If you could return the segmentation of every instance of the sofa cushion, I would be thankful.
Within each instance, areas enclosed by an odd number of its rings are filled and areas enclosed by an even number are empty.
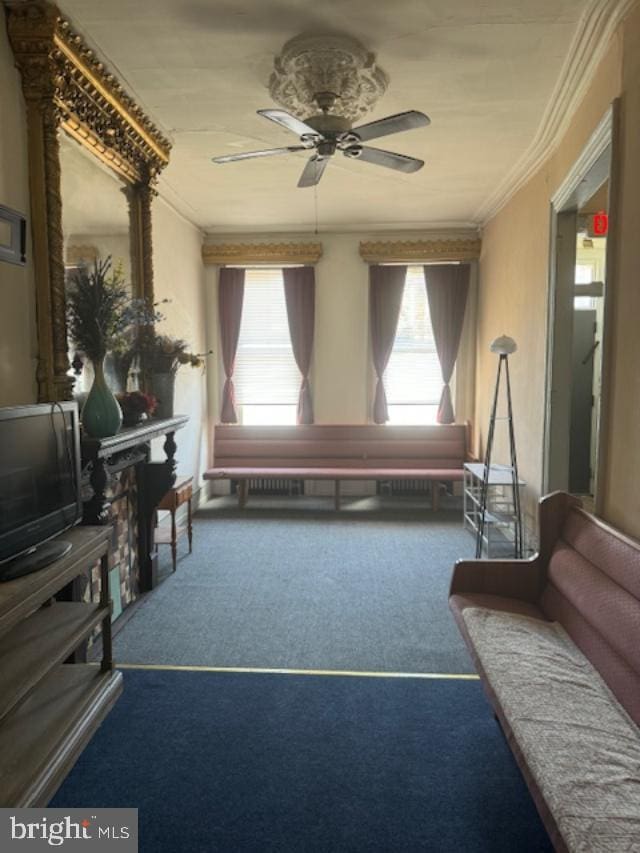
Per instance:
[[[604,571],[568,544],[561,540],[554,549],[548,568],[548,583],[563,595],[584,618],[630,666],[640,671],[638,652],[640,645],[640,602],[635,595],[613,580],[609,571]],[[544,610],[546,598],[546,589],[542,597],[542,605]],[[640,575],[640,557],[637,571]]]
[[[545,622],[527,615],[506,612],[484,607],[465,607],[462,618],[495,699],[498,703],[527,766],[548,807],[568,850],[630,851],[640,838],[640,731],[617,701],[598,673],[558,623]]]
[[[462,424],[446,424],[425,426],[351,425],[244,426],[245,425],[217,425],[214,430],[214,470],[233,468],[274,469],[292,468],[369,469],[369,479],[378,479],[378,471],[391,472],[399,469],[402,478],[410,477],[413,469],[442,470],[442,480],[462,479],[463,467],[467,457],[468,427]]]
[[[344,467],[333,467],[333,463],[319,468],[309,467],[296,467],[284,465],[280,459],[280,465],[266,467],[260,464],[253,466],[229,466],[208,468],[204,475],[204,479],[251,479],[261,477],[271,477],[275,479],[315,479],[348,480],[387,479],[444,480],[463,480],[463,469],[418,468],[414,469],[364,466],[356,468]]]
[[[548,621],[539,607],[535,604],[522,599],[483,593],[469,593],[465,594],[453,594],[449,600],[450,607],[456,615],[469,607],[482,608],[526,615],[532,618]]]

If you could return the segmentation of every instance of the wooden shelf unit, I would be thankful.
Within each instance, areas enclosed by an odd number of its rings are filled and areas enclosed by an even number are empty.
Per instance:
[[[110,527],[76,527],[59,537],[72,543],[72,550],[61,559],[41,570],[17,579],[0,584],[0,773],[0,807],[43,807],[47,804],[122,691],[122,675],[113,669],[111,653],[111,603],[109,595],[107,558],[111,531]],[[56,601],[52,597],[97,560],[101,562],[101,597],[99,603]],[[64,663],[75,649],[102,623],[103,657],[99,664]]]

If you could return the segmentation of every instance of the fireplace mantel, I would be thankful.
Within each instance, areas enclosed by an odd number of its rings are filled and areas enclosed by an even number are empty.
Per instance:
[[[83,460],[98,458],[106,459],[122,452],[130,450],[169,433],[173,433],[186,425],[189,416],[177,415],[168,419],[151,419],[133,427],[122,429],[117,435],[99,439],[87,437],[82,437],[82,452]]]
[[[174,437],[175,432],[187,424],[188,416],[177,415],[171,418],[146,421],[134,427],[124,429],[115,436],[100,439],[85,437],[81,439],[83,477],[82,482],[84,499],[83,524],[104,525],[111,523],[112,512],[108,492],[117,474],[131,468],[135,468],[136,515],[137,539],[136,546],[139,577],[134,580],[135,593],[148,591],[157,584],[157,558],[153,537],[155,511],[159,502],[175,482],[175,457],[177,446]],[[151,461],[151,440],[164,437],[165,460]]]

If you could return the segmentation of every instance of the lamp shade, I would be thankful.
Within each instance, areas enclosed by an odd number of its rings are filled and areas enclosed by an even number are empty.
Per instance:
[[[500,355],[508,355],[514,353],[517,349],[517,344],[513,338],[504,335],[497,338],[490,344],[490,351]]]

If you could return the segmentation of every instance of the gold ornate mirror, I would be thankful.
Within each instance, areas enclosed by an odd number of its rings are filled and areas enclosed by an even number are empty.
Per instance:
[[[128,204],[130,281],[135,295],[153,300],[152,230],[151,209],[154,182],[169,160],[170,143],[159,131],[52,3],[39,0],[6,3],[8,32],[17,65],[21,73],[27,113],[31,202],[31,227],[36,288],[38,350],[37,382],[39,401],[70,399],[74,382],[70,374],[65,309],[65,244],[73,246],[73,208],[67,209],[69,226],[65,231],[65,193],[77,183],[77,157],[67,149],[71,138],[120,180]],[[70,175],[61,177],[64,165],[71,169]],[[122,222],[121,211],[117,211],[118,227]]]

